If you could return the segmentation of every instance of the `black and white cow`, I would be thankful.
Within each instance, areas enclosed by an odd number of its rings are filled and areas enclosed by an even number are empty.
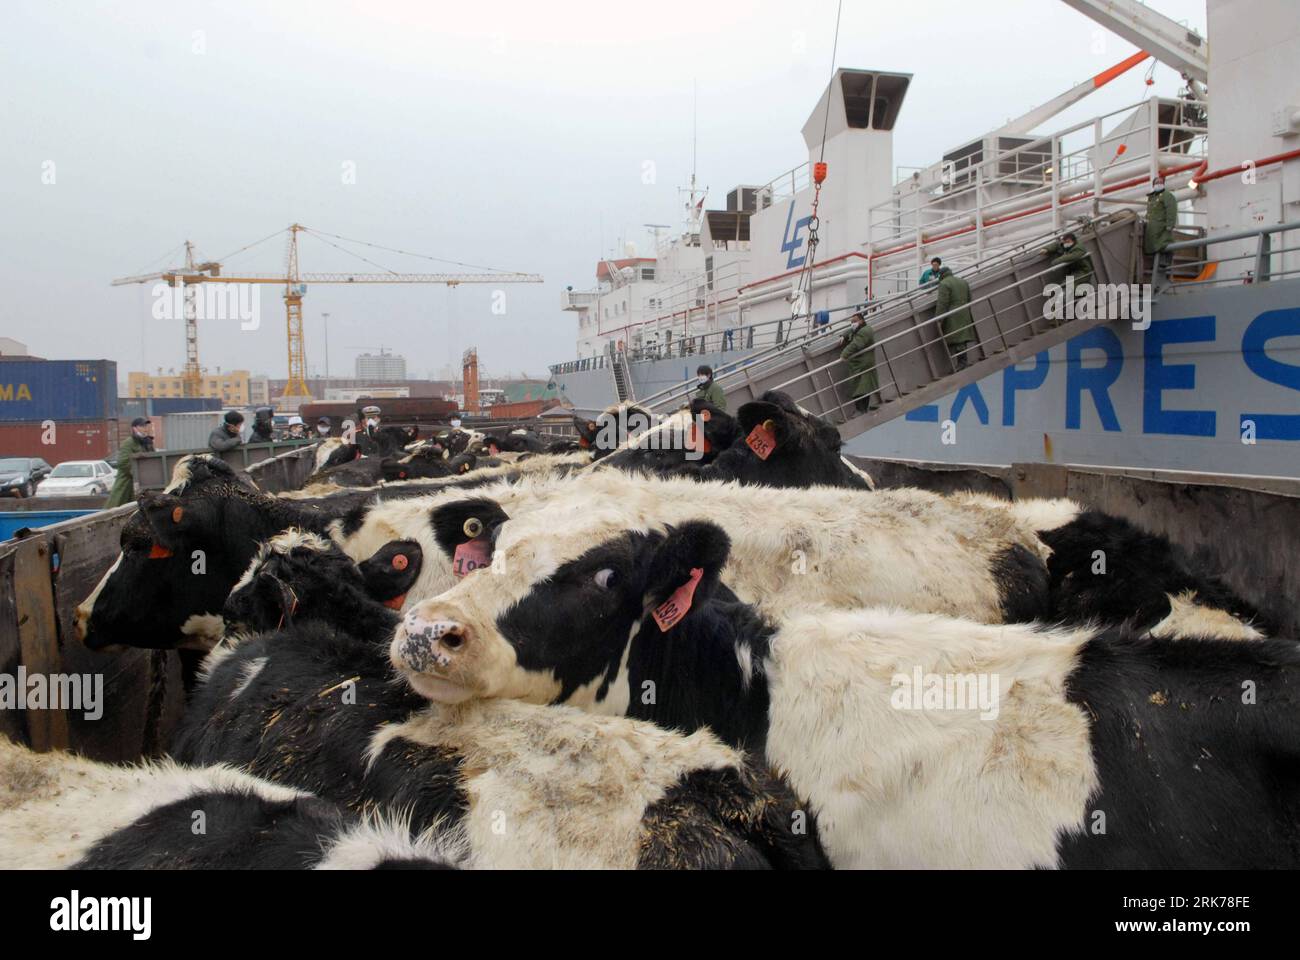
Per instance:
[[[475,469],[478,461],[475,455],[468,453],[461,453],[448,457],[436,454],[430,448],[399,459],[390,458],[384,461],[382,471],[382,480],[393,481],[441,478],[463,475]]]
[[[498,452],[535,453],[547,452],[547,442],[533,430],[526,428],[521,428],[508,431],[488,431],[486,441],[490,448],[495,447]]]
[[[480,867],[823,867],[813,823],[806,819],[786,786],[704,731],[684,736],[636,721],[514,703],[483,703],[433,709],[403,684],[394,684],[386,646],[399,618],[379,601],[403,592],[420,559],[412,544],[391,544],[359,569],[321,538],[295,531],[280,535],[262,548],[226,607],[232,621],[272,630],[216,648],[173,746],[176,756],[191,763],[231,762],[259,776],[321,795],[350,808],[402,812],[416,832],[432,825],[459,830],[469,842],[468,865]]]
[[[193,768],[167,760],[134,766],[107,765],[63,752],[37,753],[0,738],[0,869],[362,869],[392,867],[453,868],[466,858],[465,840],[456,830],[431,830],[415,834],[401,821],[372,815],[364,818],[304,791],[272,783],[223,765]]]
[[[634,401],[612,405],[593,418],[574,414],[573,421],[580,449],[590,451],[592,461],[599,460],[618,449],[632,437],[652,428],[660,419]]]
[[[501,531],[502,563],[407,611],[390,647],[393,662],[415,688],[438,703],[505,697],[640,717],[680,731],[710,729],[732,745],[762,752],[816,811],[827,853],[837,867],[1300,867],[1300,650],[1290,643],[1128,637],[1119,631],[982,624],[882,607],[852,610],[792,606],[771,618],[740,602],[719,582],[729,543],[720,527],[701,520],[662,532],[626,532],[567,555]]]
[[[1085,509],[1070,499],[1003,501],[976,494],[959,494],[954,499],[987,509],[1005,508],[1033,527],[1052,552],[1047,561],[1051,594],[1049,619],[1066,623],[1118,626],[1159,637],[1192,636],[1252,640],[1276,633],[1276,628],[1252,606],[1214,574],[1165,537],[1146,531],[1125,519],[1093,509]]]
[[[769,390],[760,399],[741,406],[735,418],[697,399],[691,405],[625,442],[619,450],[600,461],[600,467],[686,476],[701,480],[726,481],[773,487],[802,488],[820,485],[865,489],[874,487],[869,477],[846,460],[840,453],[843,442],[834,425],[800,409],[787,394]]]
[[[366,558],[391,539],[415,539],[426,552],[424,570],[407,603],[443,592],[456,583],[455,553],[472,538],[485,542],[461,549],[462,568],[470,551],[488,545],[502,521],[541,551],[573,556],[628,529],[651,530],[705,515],[719,523],[733,538],[727,580],[742,598],[770,611],[815,602],[838,608],[885,604],[991,622],[1025,621],[1045,616],[1047,599],[1046,549],[1033,531],[1005,509],[980,509],[916,490],[862,491],[817,487],[775,502],[770,491],[731,483],[701,484],[689,479],[633,476],[617,470],[593,470],[562,479],[551,475],[360,508],[330,526],[331,537],[353,558]],[[471,517],[482,521],[484,533],[467,539],[462,528]]]
[[[354,442],[366,456],[371,456],[380,458],[401,455],[406,446],[416,441],[418,437],[418,427],[387,425],[378,428],[370,433],[363,431],[356,431]]]

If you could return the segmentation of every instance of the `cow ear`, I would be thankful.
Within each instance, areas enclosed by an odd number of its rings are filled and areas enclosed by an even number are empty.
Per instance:
[[[430,514],[436,542],[449,559],[454,559],[457,547],[472,540],[485,539],[491,540],[497,528],[509,518],[499,504],[487,498],[474,498],[454,502],[437,507]]]
[[[147,522],[155,543],[170,551],[184,550],[187,540],[195,526],[192,506],[187,508],[180,498],[169,494],[153,494],[146,492],[139,497],[139,509]]]
[[[661,629],[666,630],[709,596],[717,586],[720,572],[728,557],[730,544],[727,534],[715,523],[697,519],[670,529],[654,550],[646,583],[646,595]],[[674,609],[665,611],[666,606]]]
[[[748,437],[755,428],[760,426],[772,431],[777,449],[794,438],[794,429],[789,413],[776,404],[765,400],[758,400],[742,405],[736,414],[741,438]]]
[[[422,550],[415,540],[398,540],[387,543],[366,560],[358,565],[363,577],[367,594],[384,604],[399,607],[419,575],[422,568]]]

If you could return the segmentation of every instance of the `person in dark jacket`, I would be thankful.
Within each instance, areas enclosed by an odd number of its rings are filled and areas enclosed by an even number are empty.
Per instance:
[[[321,416],[317,421],[316,427],[318,439],[324,439],[330,436],[332,429],[332,419],[328,416]]]
[[[866,322],[863,314],[859,311],[851,317],[849,330],[841,340],[840,359],[845,362],[854,378],[850,385],[851,393],[856,408],[863,412],[869,411],[873,405],[878,405],[878,399],[875,395],[879,386],[874,350],[875,337],[873,328]]]
[[[240,412],[231,410],[225,414],[223,422],[213,429],[209,437],[208,445],[213,452],[220,453],[237,448],[242,443],[240,435],[244,418]]]
[[[268,406],[262,406],[255,409],[255,417],[249,441],[255,443],[271,442],[274,438],[274,420],[273,409]]]
[[[1046,248],[1042,253],[1053,258],[1050,262],[1050,266],[1060,268],[1060,278],[1073,276],[1076,294],[1080,285],[1093,282],[1094,276],[1093,267],[1089,252],[1077,243],[1077,236],[1071,232],[1065,234],[1060,241]]]
[[[698,385],[694,397],[700,399],[725,412],[727,409],[725,395],[721,388],[714,381],[714,371],[710,365],[700,365],[697,369]]]
[[[941,321],[943,337],[953,359],[956,371],[970,365],[969,350],[976,337],[976,332],[971,311],[968,305],[971,299],[970,287],[966,281],[954,275],[949,267],[941,267],[938,274],[936,316],[947,314]]]
[[[105,505],[105,509],[116,507],[132,501],[134,497],[134,487],[132,459],[135,454],[154,451],[153,425],[150,420],[144,417],[137,417],[131,422],[131,434],[120,444],[115,462],[116,478]]]
[[[1152,191],[1147,195],[1147,214],[1144,241],[1144,252],[1148,255],[1153,255],[1164,250],[1172,240],[1178,217],[1178,207],[1176,198],[1165,190],[1165,182],[1163,176],[1158,176],[1153,179]]]

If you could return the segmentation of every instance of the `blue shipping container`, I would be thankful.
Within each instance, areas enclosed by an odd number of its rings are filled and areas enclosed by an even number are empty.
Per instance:
[[[66,361],[52,360],[48,361],[7,359],[0,362],[0,422],[25,422],[117,419],[116,362],[106,360]]]

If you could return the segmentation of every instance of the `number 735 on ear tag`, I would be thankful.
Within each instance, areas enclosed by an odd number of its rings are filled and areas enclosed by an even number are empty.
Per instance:
[[[754,427],[746,438],[746,445],[762,460],[766,460],[775,449],[777,444],[773,426],[771,421],[764,421]]]

